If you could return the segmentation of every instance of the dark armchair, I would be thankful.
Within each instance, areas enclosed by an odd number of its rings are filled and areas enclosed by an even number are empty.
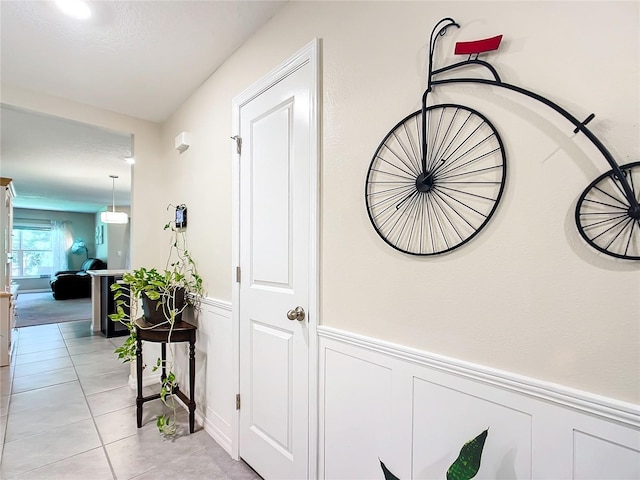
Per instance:
[[[54,299],[59,300],[91,297],[91,277],[86,270],[99,270],[108,268],[106,263],[99,259],[95,258],[91,258],[84,261],[80,270],[68,271],[60,271],[56,273],[50,283]]]

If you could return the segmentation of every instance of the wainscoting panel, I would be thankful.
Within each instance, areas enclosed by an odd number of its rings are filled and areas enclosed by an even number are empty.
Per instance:
[[[197,319],[186,319],[198,326],[196,345],[196,416],[199,422],[211,437],[215,439],[231,455],[232,447],[232,423],[235,412],[235,399],[236,389],[233,376],[231,309],[231,304],[205,297],[202,301],[201,310]],[[181,388],[188,389],[188,345],[184,344],[176,344],[176,348],[179,352],[176,356],[176,374],[181,383]]]
[[[378,458],[400,479],[444,479],[448,468],[456,459],[463,444],[488,428],[488,434],[477,479],[589,479],[616,480],[640,478],[640,407],[533,379],[322,326],[318,328],[320,350],[319,477],[325,479],[384,479]]]
[[[227,451],[231,451],[232,436],[231,425],[235,410],[235,389],[233,375],[232,339],[231,310],[230,304],[219,303],[203,303],[203,310],[207,315],[200,324],[208,334],[207,351],[207,365],[206,376],[207,420],[206,428],[209,432]]]
[[[574,478],[580,479],[597,478],[612,478],[612,465],[615,465],[615,479],[640,479],[640,462],[638,450],[622,445],[610,440],[596,437],[588,433],[574,430]]]
[[[323,403],[332,406],[332,415],[326,417],[322,429],[324,453],[326,461],[322,468],[326,478],[357,479],[370,479],[379,477],[380,469],[377,459],[384,447],[391,428],[392,380],[392,372],[388,367],[327,348],[325,352],[325,362],[326,372],[332,372],[324,378]]]
[[[413,478],[441,478],[455,458],[451,459],[451,446],[461,447],[464,443],[489,428],[489,441],[485,444],[484,453],[483,472],[490,478],[510,478],[527,479],[531,478],[531,447],[532,419],[530,414],[516,410],[508,404],[502,404],[462,391],[456,390],[414,376],[413,407],[413,469]]]

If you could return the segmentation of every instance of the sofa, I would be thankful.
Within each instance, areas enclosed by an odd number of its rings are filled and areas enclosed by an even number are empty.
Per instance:
[[[54,299],[59,300],[82,298],[91,298],[91,277],[86,270],[100,270],[108,268],[106,263],[99,259],[95,258],[89,258],[83,262],[80,270],[69,270],[56,272],[50,283]]]

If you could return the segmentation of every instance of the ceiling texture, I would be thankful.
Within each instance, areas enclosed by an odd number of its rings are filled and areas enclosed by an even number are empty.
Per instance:
[[[92,16],[86,20],[78,20],[65,16],[52,1],[0,1],[0,81],[2,85],[13,85],[26,90],[62,98],[157,123],[163,122],[234,52],[284,5],[286,1],[181,1],[119,1],[88,1]],[[115,201],[118,206],[129,205],[130,168],[123,159],[132,154],[129,132],[115,132],[2,104],[0,112],[0,175],[13,178],[17,193],[15,207],[96,213],[112,203],[112,180],[108,175],[118,175],[115,185]]]

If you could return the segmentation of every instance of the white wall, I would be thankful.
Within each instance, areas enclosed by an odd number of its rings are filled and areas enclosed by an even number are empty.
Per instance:
[[[390,249],[376,234],[368,221],[364,201],[364,181],[370,160],[381,139],[402,117],[418,109],[425,82],[426,55],[431,27],[443,16],[453,16],[463,27],[441,39],[437,62],[452,62],[453,42],[505,34],[501,50],[487,57],[498,67],[505,81],[524,86],[551,98],[582,119],[593,111],[597,116],[590,126],[622,164],[639,158],[638,2],[291,2],[224,64],[162,127],[161,154],[174,188],[168,201],[188,204],[190,249],[199,262],[209,297],[229,302],[231,295],[231,99],[315,37],[323,39],[322,232],[321,324],[639,404],[640,394],[640,265],[599,255],[581,240],[572,219],[577,196],[609,165],[586,140],[572,135],[573,126],[548,108],[510,92],[467,86],[441,87],[436,93],[437,100],[460,102],[479,109],[490,118],[502,136],[509,161],[507,187],[499,209],[488,227],[467,246],[437,258],[412,258]],[[173,149],[173,138],[184,129],[193,133],[193,145],[181,156]]]
[[[130,247],[131,241],[130,237],[131,225],[131,220],[126,224],[106,224],[100,221],[100,212],[95,215],[97,226],[102,226],[103,230],[103,244],[96,246],[97,250],[104,256],[109,269],[125,269],[130,267]],[[116,206],[116,210],[124,212],[130,215],[130,207]]]

